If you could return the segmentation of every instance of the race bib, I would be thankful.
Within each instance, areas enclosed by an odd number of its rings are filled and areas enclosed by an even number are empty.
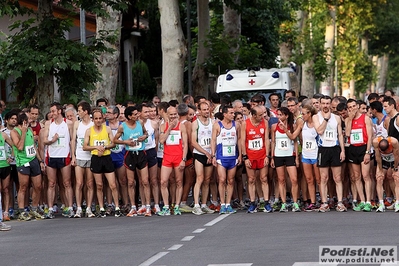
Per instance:
[[[34,147],[34,145],[29,145],[31,146],[27,146],[26,145],[25,150],[27,157],[34,157],[36,155],[36,151]]]
[[[94,140],[94,146],[105,146],[109,143],[108,142],[107,140]]]
[[[84,138],[78,138],[77,141],[77,147],[79,148],[83,148]]]
[[[387,162],[394,162],[394,157],[393,153],[387,154],[382,154],[381,152],[381,156],[382,160],[383,160]]]
[[[256,138],[258,139],[249,140],[248,142],[248,146],[249,150],[261,150],[263,147],[263,139],[261,138]]]
[[[277,149],[282,150],[288,150],[290,144],[288,139],[279,139],[276,141]]]
[[[57,140],[58,141],[55,141],[52,145],[55,147],[66,147],[66,140],[65,136],[59,136]]]
[[[203,148],[206,149],[212,147],[210,146],[211,142],[211,138],[209,137],[204,137],[205,138],[201,138],[199,141],[199,145]]]
[[[353,129],[352,131],[351,129],[350,140],[350,144],[363,144],[364,142],[363,136],[362,129]]]
[[[317,145],[316,147],[317,143],[316,145],[316,140],[304,140],[303,145],[303,149],[307,151],[311,151],[316,149]]]
[[[165,144],[159,143],[158,147],[158,151],[162,151],[162,153],[164,149],[164,145]]]
[[[334,130],[326,129],[324,132],[324,139],[328,141],[334,141]]]
[[[140,150],[142,147],[143,143],[138,141],[138,139],[136,138],[134,139],[132,139],[133,145],[134,146],[129,146],[129,150],[134,151]]]
[[[0,147],[0,160],[6,160],[6,152],[4,147]]]
[[[236,145],[223,145],[222,148],[222,155],[223,157],[227,157],[236,156]]]
[[[171,130],[166,141],[166,144],[169,145],[179,145],[181,137],[180,135],[180,131],[172,130]]]

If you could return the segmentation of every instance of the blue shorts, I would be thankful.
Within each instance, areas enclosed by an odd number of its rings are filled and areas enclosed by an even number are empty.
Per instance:
[[[310,159],[302,158],[302,163],[311,164],[312,165],[317,163],[317,159]]]
[[[115,169],[118,169],[124,165],[124,160],[120,160],[116,161],[112,160],[112,162],[114,166]]]
[[[217,163],[222,166],[227,170],[233,169],[238,164],[238,160],[236,159],[217,159]]]

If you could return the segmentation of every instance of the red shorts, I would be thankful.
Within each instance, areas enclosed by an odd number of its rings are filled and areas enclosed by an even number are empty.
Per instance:
[[[256,170],[261,169],[265,167],[264,160],[265,159],[258,159],[254,160],[250,160],[251,164],[251,169],[252,169]]]
[[[192,159],[188,159],[185,163],[186,168],[187,167],[191,165],[193,165],[194,159],[195,158],[190,158]]]
[[[179,166],[182,160],[182,156],[180,155],[168,155],[164,154],[162,162],[162,166],[169,167],[170,167],[174,168]]]

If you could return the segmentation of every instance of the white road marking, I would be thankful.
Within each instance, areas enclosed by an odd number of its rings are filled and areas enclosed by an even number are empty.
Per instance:
[[[231,264],[209,264],[206,266],[250,266],[254,264],[252,263],[235,263]]]
[[[204,225],[205,226],[212,226],[217,223],[229,216],[231,214],[224,214],[222,215],[221,215],[217,218],[216,218],[213,220]]]
[[[180,244],[177,244],[172,246],[167,250],[174,251],[172,250],[177,250],[184,245]]]
[[[200,233],[204,231],[206,229],[204,228],[199,228],[201,229],[197,229],[192,232],[193,233]]]
[[[140,264],[139,266],[149,266],[153,263],[169,253],[170,252],[160,252],[155,255],[151,257],[147,260]]]
[[[188,241],[192,240],[195,236],[185,236],[185,237],[180,240],[182,241]]]

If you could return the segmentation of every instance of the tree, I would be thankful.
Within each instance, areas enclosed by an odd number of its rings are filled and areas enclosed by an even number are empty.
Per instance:
[[[168,101],[174,99],[181,99],[184,87],[183,82],[184,65],[186,53],[185,39],[182,30],[180,19],[178,0],[158,0],[158,4],[161,16],[160,15],[160,20],[162,39],[162,85],[162,100]]]

